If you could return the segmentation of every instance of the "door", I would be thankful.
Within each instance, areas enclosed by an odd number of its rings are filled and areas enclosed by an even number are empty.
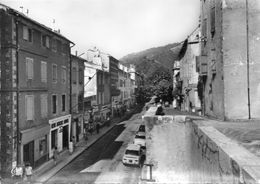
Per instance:
[[[69,137],[68,126],[69,125],[63,127],[63,148],[68,148],[69,144]]]
[[[30,165],[34,167],[34,141],[32,141],[24,145],[23,150],[23,162],[26,163],[30,163]]]

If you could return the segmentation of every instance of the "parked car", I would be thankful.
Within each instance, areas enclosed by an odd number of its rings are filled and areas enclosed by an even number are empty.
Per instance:
[[[141,146],[139,145],[133,144],[129,144],[126,149],[124,155],[122,159],[123,164],[126,165],[134,165],[140,167],[141,167],[142,163],[141,164],[142,155]]]
[[[138,132],[145,132],[145,125],[141,124],[138,129]]]
[[[145,132],[137,132],[134,138],[134,144],[139,145],[141,146],[141,150],[145,156],[146,148],[146,142],[145,138],[146,140],[145,136]]]

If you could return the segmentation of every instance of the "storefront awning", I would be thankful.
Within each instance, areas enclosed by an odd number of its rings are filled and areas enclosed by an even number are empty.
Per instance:
[[[49,134],[50,129],[50,125],[48,124],[46,124],[41,126],[30,128],[31,129],[22,130],[20,131],[21,135],[21,143],[24,144],[28,143],[29,142],[44,136],[47,134]]]

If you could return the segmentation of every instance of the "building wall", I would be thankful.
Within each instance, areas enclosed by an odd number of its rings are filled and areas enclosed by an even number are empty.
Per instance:
[[[199,99],[197,91],[198,77],[198,73],[196,70],[196,58],[200,53],[200,44],[198,41],[198,39],[200,35],[200,31],[198,28],[197,30],[193,32],[193,34],[189,36],[188,41],[187,49],[184,56],[183,57],[179,62],[180,62],[180,79],[182,82],[182,93],[184,96],[184,100],[182,106],[182,110],[193,112],[197,111],[195,110],[200,110],[200,103],[198,103]]]
[[[0,62],[1,79],[0,84],[1,88],[0,99],[0,110],[1,114],[0,123],[0,150],[0,172],[2,176],[10,174],[10,170],[13,163],[17,161],[17,140],[19,139],[17,129],[17,100],[17,95],[16,91],[17,83],[17,76],[16,74],[17,70],[16,63],[17,65],[16,54],[16,47],[12,48],[10,44],[16,44],[16,40],[12,40],[12,37],[16,37],[16,27],[13,18],[9,15],[0,7],[0,46],[1,44],[0,56],[1,64]]]
[[[205,115],[221,119],[224,119],[225,110],[224,105],[224,81],[225,79],[223,71],[223,57],[222,42],[223,38],[222,31],[222,1],[216,1],[210,0],[212,1],[202,1],[201,8],[201,29],[202,33],[201,54],[202,56],[206,56],[207,68],[207,74],[204,81],[204,92],[203,90],[204,102],[203,107]],[[215,26],[213,27],[211,23],[212,19],[212,13],[215,14]],[[204,27],[206,23],[206,32]],[[213,7],[216,7],[214,12]],[[212,28],[214,31],[212,34]]]
[[[63,116],[69,114],[70,87],[69,79],[70,57],[70,41],[63,37],[55,33],[38,23],[5,7],[1,10],[1,45],[5,47],[1,47],[1,90],[8,93],[1,93],[1,130],[7,132],[1,135],[1,161],[2,171],[10,173],[10,169],[18,163],[23,163],[29,161],[34,167],[38,166],[48,159],[49,152],[48,145],[50,140],[48,136],[50,128],[48,120],[57,117]],[[42,116],[41,109],[41,94],[47,94],[47,115]],[[41,82],[41,61],[47,62],[47,82]],[[32,79],[27,79],[26,58],[33,58],[32,72]],[[32,42],[24,40],[23,35],[23,26],[26,26],[32,30]],[[52,115],[52,94],[57,94],[57,113]],[[47,34],[50,38],[50,47],[48,48],[43,46],[41,36]],[[52,80],[52,65],[54,62],[57,66],[57,80],[54,84]],[[33,107],[26,106],[25,99],[27,95],[33,95]],[[61,83],[61,71],[62,67],[66,67],[66,83]],[[51,49],[53,39],[59,40],[61,44],[58,44],[56,53]],[[63,93],[66,95],[65,103],[66,107],[63,113],[61,107]],[[32,120],[27,120],[26,115],[26,111],[31,111],[33,115]],[[44,151],[40,150],[40,142],[45,144]]]
[[[202,47],[201,54],[207,56],[207,63],[208,71],[205,84],[204,97],[205,95],[205,114],[214,117],[222,119],[238,119],[259,118],[260,105],[259,100],[260,96],[259,93],[260,89],[259,80],[259,63],[258,59],[260,55],[257,51],[260,46],[259,41],[259,32],[260,26],[258,25],[260,14],[260,3],[256,0],[248,1],[248,10],[246,7],[246,1],[240,0],[236,1],[230,0],[216,1],[210,0],[212,1],[201,1],[202,5],[201,10],[201,17],[202,31],[204,24],[204,19],[207,18],[207,31],[206,35],[205,47]],[[215,7],[215,31],[212,35],[212,7]],[[248,11],[248,19],[246,17]],[[250,101],[247,99],[249,95]],[[248,26],[248,33],[247,30],[247,24]],[[249,71],[247,68],[249,65]]]

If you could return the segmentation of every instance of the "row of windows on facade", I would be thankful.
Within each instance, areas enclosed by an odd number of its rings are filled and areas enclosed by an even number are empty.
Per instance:
[[[34,77],[34,60],[31,58],[26,58],[26,70],[27,78],[28,80],[32,80]],[[41,61],[41,82],[47,83],[47,62],[43,61]],[[58,68],[56,64],[52,64],[52,80],[53,82],[57,82],[58,72]],[[61,69],[61,81],[64,85],[66,83],[67,77],[67,71],[65,66],[62,66]],[[72,71],[72,81],[75,85],[77,82],[77,73],[78,75],[76,68],[73,68]],[[79,70],[79,75],[83,75],[83,69]],[[81,84],[83,84],[83,80],[79,80],[80,85]]]
[[[60,40],[56,39],[51,39],[49,35],[47,35],[41,34],[41,39],[38,41],[40,41],[42,46],[46,48],[50,48],[55,52],[60,52],[64,54],[69,53],[68,46],[66,43],[62,43]],[[23,26],[23,38],[24,40],[29,42],[33,43],[37,40],[34,40],[34,30],[26,26]]]
[[[25,101],[26,119],[27,121],[32,120],[34,120],[35,115],[34,108],[35,110],[34,104],[35,106],[35,99],[34,95],[26,95],[25,97]],[[40,96],[41,114],[42,118],[43,118],[47,117],[48,111],[48,95],[46,94],[41,94]],[[52,114],[57,114],[58,106],[58,104],[57,95],[52,95]],[[65,112],[66,110],[66,95],[64,94],[62,95],[61,96],[61,112]]]

